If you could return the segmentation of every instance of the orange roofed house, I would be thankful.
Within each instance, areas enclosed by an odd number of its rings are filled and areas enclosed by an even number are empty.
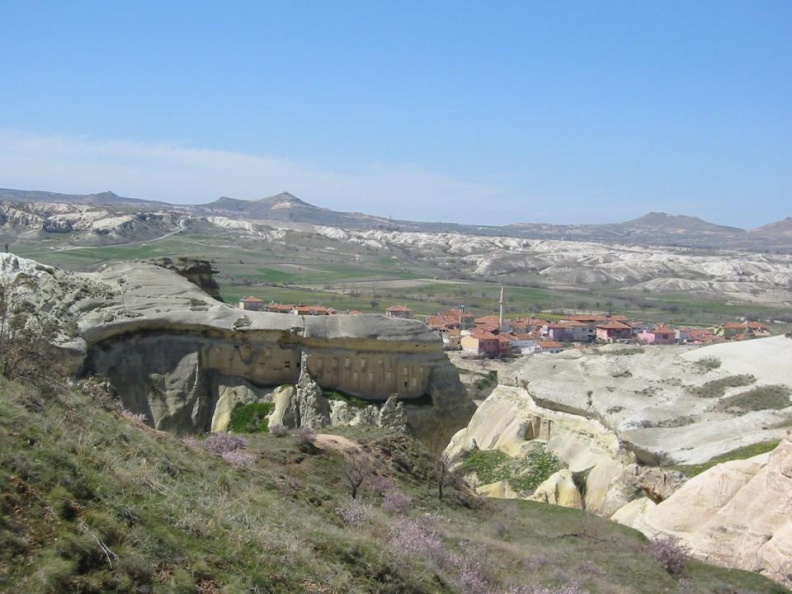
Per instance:
[[[728,322],[720,328],[716,329],[716,333],[721,335],[728,340],[738,340],[746,338],[750,338],[764,336],[769,336],[769,331],[767,327],[758,322]]]
[[[501,345],[498,336],[490,332],[479,330],[473,330],[467,335],[461,337],[460,342],[461,349],[465,353],[473,355],[480,355],[490,357],[498,357],[501,353]]]
[[[389,317],[405,319],[411,319],[411,310],[407,307],[403,305],[395,305],[387,309],[385,313],[386,317]]]
[[[246,296],[239,300],[238,307],[241,309],[252,311],[262,311],[264,308],[264,301],[260,299],[253,296]]]

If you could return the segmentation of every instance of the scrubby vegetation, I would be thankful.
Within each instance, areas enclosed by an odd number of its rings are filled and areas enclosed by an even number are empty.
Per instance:
[[[474,386],[480,391],[482,391],[494,388],[498,383],[498,374],[496,370],[491,370],[484,374],[477,374],[481,377],[475,381]]]
[[[700,386],[689,387],[688,391],[691,395],[703,398],[718,398],[724,396],[726,389],[733,387],[742,387],[750,385],[756,382],[755,376],[748,374],[742,374],[740,375],[730,376],[710,381]]]
[[[356,408],[365,408],[369,406],[376,404],[371,401],[367,401],[358,397],[346,394],[336,390],[325,390],[323,393],[325,397],[329,400],[344,402],[349,406]]]
[[[563,462],[557,457],[546,449],[545,445],[537,443],[536,447],[523,459],[516,459],[499,450],[483,450],[477,449],[470,452],[460,466],[459,471],[463,474],[475,474],[477,481],[482,484],[487,484],[507,480],[512,488],[521,493],[532,492],[545,480],[553,474],[564,467]]]
[[[229,431],[236,433],[264,433],[268,432],[268,417],[274,409],[274,404],[270,402],[259,402],[246,404],[237,403],[231,412],[229,424]]]
[[[446,481],[442,503],[437,498],[437,460],[419,443],[406,436],[368,429],[359,433],[355,448],[370,461],[353,500],[344,478],[348,460],[346,452],[326,447],[315,433],[288,440],[260,432],[243,436],[222,434],[184,439],[152,429],[123,411],[101,383],[85,382],[71,388],[56,383],[51,391],[0,379],[0,591],[34,593],[315,593],[401,593],[527,594],[573,592],[675,592],[678,583],[655,558],[641,534],[578,511],[522,501],[483,501],[456,478]],[[690,560],[682,570],[686,591],[787,592],[758,575],[717,569]],[[309,441],[315,449],[310,456],[299,447]]]
[[[732,412],[738,414],[745,414],[750,411],[767,410],[777,410],[786,408],[790,406],[790,397],[792,390],[788,385],[768,385],[759,386],[745,392],[724,398],[713,406],[713,410],[720,412]]]
[[[705,372],[713,370],[720,368],[721,364],[721,360],[719,358],[712,356],[706,356],[696,360],[694,364],[700,371]]]

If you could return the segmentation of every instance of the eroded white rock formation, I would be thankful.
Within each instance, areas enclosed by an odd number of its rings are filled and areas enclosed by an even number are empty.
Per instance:
[[[72,372],[96,372],[108,378],[130,410],[145,413],[155,427],[181,432],[197,432],[223,427],[235,402],[260,399],[282,384],[297,384],[303,364],[318,386],[381,404],[394,394],[403,402],[411,430],[424,438],[446,439],[467,422],[474,408],[442,348],[440,337],[415,320],[397,320],[375,315],[299,316],[241,310],[218,302],[176,272],[149,263],[118,263],[93,274],[71,274],[5,253],[0,262],[6,282],[15,286],[14,301],[28,304],[64,330],[57,341]]]
[[[722,463],[693,478],[667,499],[656,505],[644,505],[642,513],[617,518],[649,535],[666,534],[676,536],[689,547],[695,556],[720,565],[760,572],[775,580],[792,587],[792,433],[790,433],[773,452],[749,459]]]

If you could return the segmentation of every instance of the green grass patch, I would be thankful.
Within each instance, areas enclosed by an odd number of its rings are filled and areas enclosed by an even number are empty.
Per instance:
[[[485,374],[483,373],[476,373],[481,377],[475,381],[474,386],[479,390],[484,390],[490,388],[494,388],[498,383],[498,374],[496,370],[491,370]]]
[[[229,431],[235,433],[268,433],[268,417],[274,409],[274,403],[268,402],[245,404],[237,403],[231,412],[229,424]]]
[[[512,458],[504,452],[500,450],[487,450],[475,449],[467,456],[459,468],[459,470],[463,475],[475,473],[482,485],[510,479],[512,475]]]
[[[513,458],[501,450],[473,450],[460,466],[459,470],[463,475],[475,473],[479,481],[484,484],[506,481],[517,491],[522,493],[533,491],[544,481],[556,472],[564,468],[563,462],[552,453],[548,451],[544,443],[537,443],[535,448],[522,459]]]
[[[358,408],[366,408],[367,406],[376,405],[376,402],[366,400],[334,390],[325,390],[323,393],[328,400],[339,401],[347,403],[349,407]]]
[[[702,464],[690,465],[673,465],[668,468],[680,471],[688,477],[693,477],[721,463],[730,461],[747,459],[765,453],[770,452],[776,448],[781,440],[773,440],[739,448],[718,456]]]

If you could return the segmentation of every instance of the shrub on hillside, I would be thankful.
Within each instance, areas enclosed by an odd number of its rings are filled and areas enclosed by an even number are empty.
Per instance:
[[[247,445],[247,441],[245,438],[224,433],[213,433],[206,439],[199,443],[202,448],[211,453],[222,454],[228,453],[244,449]]]
[[[283,437],[289,434],[288,428],[281,424],[276,424],[269,427],[269,433],[277,437]]]
[[[385,494],[382,501],[382,509],[388,513],[394,515],[407,513],[412,505],[412,498],[401,491],[397,489],[393,489]]]
[[[299,427],[293,431],[293,435],[298,444],[313,444],[316,440],[316,430],[310,427]]]
[[[677,538],[670,536],[661,536],[652,540],[649,547],[651,553],[665,571],[675,578],[679,578],[689,557],[689,552],[688,548],[681,544]]]
[[[51,343],[57,334],[54,324],[44,323],[32,315],[33,309],[31,303],[15,298],[15,288],[27,282],[21,275],[13,285],[5,282],[0,282],[0,375],[10,379],[25,379],[40,388],[52,388],[61,375],[57,366],[58,357]]]
[[[335,510],[341,518],[344,524],[349,527],[355,527],[361,525],[370,517],[371,513],[370,507],[359,499],[352,499],[342,502]]]
[[[300,451],[307,454],[315,454],[319,452],[319,448],[315,444],[317,435],[316,430],[310,427],[300,427],[291,432],[294,438]]]

